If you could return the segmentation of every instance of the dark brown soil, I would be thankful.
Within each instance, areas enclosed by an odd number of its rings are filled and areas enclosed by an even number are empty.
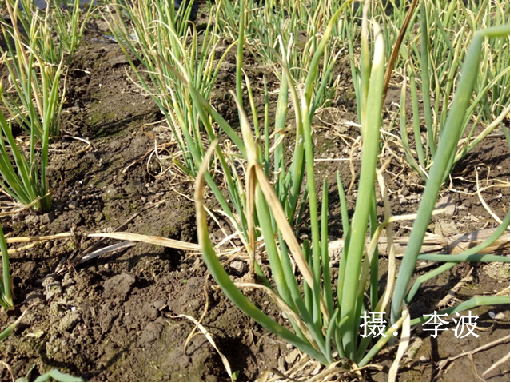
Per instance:
[[[202,322],[241,380],[255,380],[268,370],[287,368],[294,361],[284,358],[294,350],[244,315],[220,292],[204,285],[212,283],[200,255],[144,244],[101,256],[79,266],[70,266],[68,262],[98,240],[55,240],[12,255],[11,260],[16,308],[0,314],[0,327],[4,328],[25,313],[14,333],[0,344],[0,359],[9,366],[15,378],[24,377],[34,365],[30,379],[54,367],[89,380],[143,381],[209,381],[228,380],[228,375],[217,352],[200,332],[190,342],[185,351],[183,345],[194,325],[190,320],[174,316],[187,315],[199,320],[208,301],[210,306]],[[55,209],[49,214],[20,213],[11,219],[1,219],[7,236],[42,236],[72,231],[80,233],[123,231],[196,242],[196,231],[192,181],[184,178],[163,154],[160,163],[146,156],[155,146],[170,142],[170,135],[157,108],[132,80],[134,76],[121,49],[102,35],[102,23],[88,29],[85,41],[74,59],[68,81],[68,96],[62,119],[63,137],[52,144],[50,181]],[[483,197],[495,214],[502,218],[509,206],[509,163],[509,149],[503,136],[487,139],[456,167],[451,185],[443,190],[440,197],[452,197],[453,214],[434,217],[429,232],[448,236],[497,226],[475,192],[475,170],[479,173]],[[422,339],[420,347],[400,371],[400,381],[446,380],[455,381],[481,380],[483,372],[509,352],[509,341],[453,361],[441,370],[442,362],[448,358],[509,336],[509,307],[499,306],[471,310],[478,317],[477,337],[456,338],[452,327],[435,338],[417,328],[413,336]],[[313,122],[317,139],[316,158],[328,160],[317,162],[318,181],[326,176],[329,180],[331,237],[342,238],[338,196],[335,178],[338,170],[346,188],[352,177],[347,158],[359,130],[345,122],[357,122],[349,62],[341,59],[336,69],[342,76],[339,93],[333,107],[319,111]],[[432,312],[449,291],[469,273],[472,277],[453,298],[463,301],[475,295],[494,295],[509,286],[509,266],[463,263],[421,287],[410,308],[413,317]],[[396,155],[385,174],[393,215],[416,212],[424,182],[406,166],[398,146],[388,139],[388,147]],[[235,85],[234,56],[228,56],[211,101],[236,126],[234,107],[225,96]],[[277,79],[269,69],[253,61],[248,69],[258,106],[264,105],[262,75],[277,88]],[[374,360],[384,366],[384,372],[364,375],[364,379],[384,380],[395,351],[391,349]],[[490,381],[510,381],[508,360],[483,378]],[[285,322],[267,297],[254,293],[250,297],[267,312]],[[396,224],[397,236],[408,236],[412,222]],[[391,102],[399,99],[400,90],[391,88],[386,103],[391,110]],[[347,197],[351,214],[355,202],[357,181]],[[354,151],[354,170],[357,175],[360,167],[360,149]],[[0,370],[2,380],[12,379],[6,368]],[[170,154],[176,149],[168,144],[162,153]],[[417,276],[431,270],[425,262]],[[503,313],[494,321],[487,312]],[[382,257],[380,269],[386,271],[386,259]],[[210,229],[224,236],[213,222]],[[101,247],[117,242],[104,240]]]

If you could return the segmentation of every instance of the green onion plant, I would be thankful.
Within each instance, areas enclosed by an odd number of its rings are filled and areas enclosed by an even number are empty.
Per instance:
[[[7,47],[1,58],[9,72],[8,84],[4,84],[3,104],[9,113],[9,119],[15,120],[20,127],[40,141],[44,139],[44,128],[49,128],[50,135],[55,136],[60,134],[59,124],[60,116],[65,99],[65,81],[68,66],[73,54],[81,40],[84,28],[91,11],[92,4],[84,14],[80,7],[79,0],[75,0],[72,11],[61,9],[57,3],[51,3],[44,11],[37,8],[31,0],[7,0],[6,4],[11,23],[2,20],[1,27]],[[49,97],[54,88],[57,92],[55,96]],[[22,10],[17,6],[22,4]]]
[[[403,325],[408,326],[426,321],[427,317],[409,319],[407,307],[417,290],[417,284],[408,293],[408,285],[418,259],[430,259],[419,253],[450,158],[456,148],[455,143],[462,120],[459,111],[465,111],[478,75],[478,67],[483,39],[505,36],[509,31],[509,26],[491,28],[475,32],[462,69],[460,84],[447,116],[445,133],[441,134],[435,158],[402,264],[397,271],[394,256],[389,269],[389,282],[383,295],[378,295],[377,242],[383,229],[391,230],[391,223],[411,217],[392,217],[388,210],[382,223],[377,222],[375,185],[382,120],[382,100],[385,57],[384,39],[378,24],[373,21],[370,35],[366,4],[361,36],[360,76],[353,79],[360,85],[362,152],[362,161],[356,205],[353,217],[349,219],[343,187],[339,181],[345,245],[339,267],[337,281],[333,280],[329,265],[328,242],[328,185],[324,180],[321,204],[318,199],[314,174],[314,149],[310,110],[313,105],[316,74],[329,39],[342,10],[333,15],[314,54],[304,87],[301,91],[290,72],[285,44],[281,44],[281,54],[278,58],[282,69],[282,80],[273,138],[278,140],[279,122],[286,119],[285,95],[290,94],[296,121],[293,160],[286,170],[278,141],[270,148],[270,130],[266,119],[262,132],[251,102],[252,120],[246,115],[238,94],[236,98],[240,117],[243,146],[239,147],[238,161],[245,166],[244,178],[231,173],[228,166],[222,168],[226,185],[241,185],[231,190],[239,190],[238,201],[244,208],[247,231],[244,242],[257,276],[252,282],[233,282],[224,269],[209,238],[204,199],[204,190],[206,183],[215,191],[209,170],[213,156],[223,165],[232,152],[225,152],[225,139],[215,140],[207,152],[198,175],[195,194],[199,241],[205,261],[212,275],[225,293],[238,307],[264,327],[326,365],[349,360],[361,367],[367,364]],[[477,253],[498,237],[509,226],[509,213],[494,235],[478,247],[453,257],[449,255],[435,255],[434,260],[449,262],[437,272],[429,274],[429,279],[460,261],[492,261],[509,262],[509,257],[482,256]],[[274,299],[289,321],[290,327],[284,327],[262,312],[241,291],[245,289],[260,289]],[[228,134],[226,122],[198,93],[181,67],[181,81],[187,85],[204,124],[215,122]],[[383,312],[389,326],[374,343],[370,337],[361,338],[360,325],[365,311]],[[452,313],[484,304],[510,304],[509,296],[475,297],[444,312]],[[293,229],[307,207],[311,228],[310,241],[299,242]],[[256,239],[263,237],[265,254],[270,264],[271,278],[263,273],[255,260]],[[245,3],[241,0],[239,14],[244,15]],[[370,246],[365,246],[368,230],[371,238]],[[293,265],[300,271],[301,279],[295,276]],[[245,83],[250,96],[250,84],[246,79]],[[238,38],[238,44],[244,44],[244,38]],[[238,55],[244,51],[238,46]],[[238,67],[244,60],[238,59]]]
[[[14,305],[12,295],[11,283],[10,266],[9,258],[6,241],[3,232],[1,224],[0,226],[0,249],[2,256],[2,270],[0,284],[0,306],[6,309],[12,308]],[[0,340],[7,336],[11,333],[13,328],[9,327],[0,335]]]
[[[2,30],[8,47],[6,52],[2,52],[1,62],[6,65],[10,75],[6,85],[0,83],[0,98],[5,109],[0,109],[0,126],[2,130],[0,146],[0,170],[5,190],[18,202],[27,205],[37,199],[41,198],[33,207],[42,211],[49,211],[51,207],[51,198],[48,194],[48,185],[46,177],[46,171],[48,164],[48,149],[51,132],[55,132],[62,103],[59,97],[59,81],[63,73],[63,61],[46,61],[51,53],[53,44],[47,26],[38,14],[39,10],[34,10],[30,25],[22,25],[28,20],[24,17],[18,18],[19,12],[17,2],[8,1],[7,6],[11,19],[12,27],[2,23]],[[13,124],[30,134],[28,153],[17,141],[13,129]],[[43,57],[42,41],[46,42],[50,48],[46,51],[47,57]],[[28,28],[28,39],[21,33],[20,28]],[[26,3],[26,7],[32,7],[32,3]]]
[[[47,10],[47,14],[49,18],[53,33],[58,39],[64,54],[67,55],[66,63],[69,65],[73,54],[81,42],[86,25],[94,6],[93,0],[86,4],[82,5],[80,0],[53,0]]]
[[[473,65],[480,60],[482,38],[506,35],[504,26],[474,33],[470,50],[466,53],[457,91],[447,114],[427,183],[404,260],[398,271],[394,254],[390,253],[389,282],[383,294],[378,291],[378,239],[384,228],[390,236],[393,223],[410,217],[393,217],[387,205],[383,222],[377,222],[375,182],[384,165],[377,173],[382,121],[382,100],[386,59],[385,35],[376,21],[369,22],[368,13],[370,2],[366,2],[360,34],[361,53],[353,81],[356,85],[362,141],[362,165],[354,217],[349,217],[343,186],[338,176],[345,244],[336,281],[329,265],[328,240],[328,183],[323,180],[321,203],[314,175],[314,139],[311,125],[314,112],[320,104],[317,95],[328,77],[327,62],[339,52],[338,35],[353,36],[345,25],[354,25],[353,11],[330,2],[320,11],[303,7],[306,2],[289,2],[289,14],[283,8],[273,8],[274,2],[268,1],[262,10],[264,23],[255,18],[256,7],[253,2],[241,0],[238,5],[228,1],[219,1],[211,10],[209,23],[198,45],[199,37],[194,25],[176,16],[173,8],[155,0],[138,0],[124,6],[117,4],[117,19],[112,21],[113,32],[129,58],[140,82],[162,111],[183,154],[181,167],[189,176],[197,178],[195,195],[199,241],[205,261],[212,275],[228,297],[242,310],[263,326],[327,366],[349,360],[360,366],[365,366],[401,327],[425,321],[424,317],[409,319],[407,307],[420,285],[416,283],[409,291],[408,285],[418,259],[430,259],[431,255],[420,255],[419,251],[442,183],[455,149],[453,137],[459,135],[460,110],[465,110],[479,73]],[[249,281],[234,283],[224,269],[209,238],[204,196],[207,185],[243,243],[250,260]],[[222,57],[216,63],[213,53],[218,44],[217,33],[221,30],[231,33],[237,47],[236,92],[231,94],[237,105],[241,135],[211,106],[209,97]],[[247,46],[251,45],[263,48],[262,57],[279,63],[280,86],[274,121],[269,118],[269,92],[266,85],[264,118],[257,112],[249,77],[244,75],[243,66]],[[509,262],[509,257],[482,256],[477,253],[502,233],[509,223],[509,214],[494,236],[479,246],[455,257],[434,255],[434,260],[449,262],[427,276],[432,278],[460,261],[494,261]],[[241,292],[245,289],[260,289],[271,297],[289,320],[289,326],[283,326],[264,313]],[[360,325],[365,311],[383,312],[389,326],[379,339],[361,338]],[[315,34],[305,41],[307,56],[295,56],[294,38],[302,22],[309,17],[317,21],[315,26],[304,24]],[[483,304],[509,304],[509,297],[475,297],[446,311],[463,310]],[[256,260],[255,251],[260,245],[270,265],[271,274],[265,274]],[[296,228],[307,219],[311,226],[310,240],[298,241]],[[286,130],[290,102],[295,123],[292,135]],[[290,139],[293,148],[291,162],[285,153]],[[137,68],[133,56],[145,66],[145,72]],[[221,183],[228,192],[223,194],[217,183]],[[371,240],[369,247],[365,245],[368,232]],[[217,22],[213,25],[211,17],[217,13]],[[305,65],[305,70],[297,67],[296,62]],[[275,30],[285,30],[279,38]],[[301,277],[295,276],[295,265]]]
[[[410,83],[404,82],[400,106],[401,122],[401,136],[407,159],[413,169],[426,180],[436,154],[439,143],[439,138],[446,127],[447,116],[455,93],[462,85],[460,76],[463,61],[468,51],[469,44],[476,30],[486,28],[491,25],[509,23],[510,3],[486,0],[465,6],[461,0],[449,2],[431,0],[422,2],[416,14],[420,27],[419,37],[411,40],[406,51],[405,71]],[[459,135],[456,151],[452,153],[445,175],[446,177],[455,164],[495,129],[499,128],[502,121],[509,114],[510,74],[509,38],[486,38],[487,43],[483,45],[481,52],[481,60],[477,69],[478,75],[474,83],[473,94],[467,106],[462,122],[462,128],[457,131]],[[406,100],[408,84],[410,89],[413,119],[410,123],[406,118]],[[409,132],[415,142],[414,148],[410,146]],[[424,104],[420,105],[420,93]]]
[[[174,74],[174,68],[181,67],[203,99],[209,100],[219,69],[230,48],[219,58],[215,54],[219,41],[219,25],[212,22],[213,16],[218,10],[219,4],[211,8],[209,22],[203,34],[199,35],[194,24],[187,21],[191,6],[187,8],[181,7],[177,12],[166,1],[154,0],[135,0],[128,3],[121,1],[115,1],[116,16],[111,21],[112,32],[124,51],[142,87],[152,98],[164,116],[183,156],[174,162],[189,176],[195,177],[204,154],[203,139],[207,142],[215,134],[210,130],[204,131],[196,106],[192,102],[192,97],[189,91]],[[144,69],[137,68],[136,61],[142,63]]]
[[[27,154],[25,149],[19,144],[14,136],[12,128],[12,123],[7,121],[0,108],[0,127],[1,131],[0,140],[0,166],[1,184],[4,190],[15,200],[24,205],[29,205],[36,201],[33,205],[35,209],[45,212],[51,211],[51,199],[46,172],[48,164],[48,158],[49,134],[44,134],[40,149],[36,147],[36,139],[32,133],[30,139],[30,146]],[[0,89],[0,97],[2,94],[2,89]],[[50,131],[46,126],[46,132]]]
[[[310,65],[328,22],[338,9],[343,8],[343,15],[348,22],[340,22],[334,25],[331,37],[327,43],[319,70],[315,71],[316,75],[315,81],[321,79],[320,86],[314,88],[314,102],[310,111],[312,115],[321,106],[329,106],[335,94],[338,79],[334,75],[334,68],[344,43],[348,28],[352,27],[354,20],[352,14],[351,0],[343,2],[333,1],[320,1],[316,0],[302,1],[289,0],[279,1],[272,0],[259,3],[252,0],[247,1],[244,15],[242,19],[240,3],[227,0],[221,0],[222,5],[216,20],[234,41],[241,32],[245,37],[244,48],[251,51],[262,64],[272,68],[278,78],[282,80],[280,67],[277,63],[281,53],[279,47],[285,46],[288,53],[287,61],[292,78],[298,83],[303,83],[308,76]],[[241,20],[243,20],[244,27],[241,31]]]
[[[81,9],[78,0],[74,1],[72,11],[59,9],[60,3],[50,3],[44,11],[39,10],[30,0],[7,0],[6,5],[10,22],[2,20],[1,27],[6,46],[1,52],[0,62],[7,68],[9,75],[0,85],[0,124],[1,130],[0,157],[0,172],[2,176],[2,183],[7,193],[20,203],[27,205],[35,201],[34,208],[46,212],[51,209],[51,202],[46,175],[48,164],[48,149],[51,137],[59,134],[59,119],[65,99],[65,79],[69,62],[81,39],[85,23],[91,12],[91,4],[84,14]],[[27,149],[20,143],[18,131],[29,133],[29,144]]]

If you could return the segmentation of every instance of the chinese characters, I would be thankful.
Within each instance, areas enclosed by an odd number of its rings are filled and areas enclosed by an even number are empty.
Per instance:
[[[361,337],[373,336],[371,337],[387,336],[385,332],[387,327],[387,322],[384,318],[384,312],[370,312],[364,311],[364,315],[361,316],[362,322],[360,326],[364,331]],[[456,325],[453,330],[456,338],[463,338],[471,335],[476,337],[480,336],[474,333],[476,326],[476,320],[480,317],[472,315],[472,311],[468,311],[468,315],[461,315],[456,311],[456,318],[452,318],[452,320]],[[448,330],[445,326],[449,324],[449,321],[442,319],[448,316],[448,313],[438,314],[435,310],[432,314],[425,316],[430,318],[424,323],[423,327],[424,331],[432,332],[431,336],[435,338],[439,335],[439,332]],[[397,331],[393,331],[393,335],[397,336]],[[397,329],[397,325],[393,325],[394,329]]]

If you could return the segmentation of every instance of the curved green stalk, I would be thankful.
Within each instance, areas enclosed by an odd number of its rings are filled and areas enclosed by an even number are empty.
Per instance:
[[[236,287],[223,267],[217,256],[209,237],[209,233],[204,206],[204,199],[203,195],[205,183],[204,175],[207,170],[210,156],[215,148],[216,143],[215,141],[206,154],[198,175],[195,188],[195,196],[197,215],[197,219],[198,239],[205,262],[211,274],[220,286],[228,298],[241,309],[244,313],[252,318],[269,331],[274,333],[321,362],[328,365],[328,360],[308,342],[294,334],[267,316],[245,297],[241,291]]]

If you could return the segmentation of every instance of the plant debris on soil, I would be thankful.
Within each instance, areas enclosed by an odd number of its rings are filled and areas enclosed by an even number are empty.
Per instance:
[[[55,139],[50,150],[50,178],[54,209],[45,215],[26,210],[1,221],[7,237],[44,236],[68,232],[77,233],[74,239],[50,240],[11,255],[15,310],[0,312],[0,325],[4,328],[23,315],[11,336],[0,342],[1,380],[24,377],[31,370],[30,379],[54,368],[94,381],[224,381],[230,378],[218,353],[200,331],[184,346],[195,323],[179,315],[186,315],[199,320],[208,306],[201,322],[240,380],[260,380],[268,371],[279,371],[282,376],[303,357],[300,353],[244,315],[214,285],[199,254],[142,243],[100,256],[80,265],[69,263],[99,241],[79,235],[85,233],[122,231],[197,243],[192,180],[186,178],[173,163],[176,150],[162,115],[149,96],[140,89],[120,47],[102,34],[109,32],[101,20],[93,20],[88,27],[84,40],[73,60],[67,82],[67,99],[61,123],[63,137]],[[497,306],[471,310],[478,318],[474,336],[456,337],[453,320],[436,338],[421,325],[414,330],[408,353],[402,362],[399,377],[400,381],[509,381],[509,360],[486,372],[509,352],[509,307]],[[455,167],[451,180],[438,199],[448,201],[449,211],[433,218],[429,232],[445,237],[498,226],[477,194],[476,171],[483,199],[496,216],[503,217],[509,208],[509,150],[504,136],[489,137]],[[335,180],[337,170],[347,186],[360,169],[360,148],[353,149],[358,132],[355,106],[348,59],[337,63],[341,91],[333,106],[319,111],[314,119],[318,178],[328,177],[330,188],[330,234],[333,241],[342,238],[339,202]],[[509,288],[509,264],[462,263],[421,287],[410,308],[412,318],[453,305],[476,295],[495,295]],[[394,215],[415,213],[423,190],[423,181],[407,166],[397,144],[387,140],[385,153],[393,158],[384,175]],[[235,88],[235,54],[231,52],[222,67],[211,102],[231,122],[238,117],[225,95]],[[339,375],[337,379],[385,380],[396,350],[391,346],[372,362],[382,367],[365,369],[361,375]],[[259,108],[264,104],[262,72],[271,88],[272,71],[260,63],[247,68]],[[283,324],[287,322],[268,297],[257,292],[247,292],[252,301]],[[236,278],[246,273],[246,255],[224,257],[227,270]],[[218,224],[212,220],[209,228],[216,239],[223,239],[226,222],[218,215]],[[399,100],[400,87],[391,87],[386,101],[387,117],[392,113],[392,101]],[[396,224],[396,237],[408,237],[412,222]],[[347,195],[350,209],[355,207],[357,182]],[[417,276],[429,271],[434,262],[421,262]],[[104,238],[98,249],[119,242]],[[382,275],[386,269],[386,258],[382,255],[380,265]],[[350,152],[353,157],[353,170],[349,164]],[[158,146],[158,155],[149,155]]]

